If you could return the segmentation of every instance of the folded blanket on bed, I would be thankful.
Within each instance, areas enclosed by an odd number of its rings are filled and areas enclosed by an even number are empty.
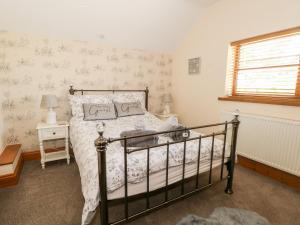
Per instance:
[[[190,135],[190,131],[188,130],[180,130],[186,128],[184,127],[178,123],[178,121],[176,117],[172,116],[165,121],[161,123],[160,128],[159,126],[158,131],[175,131],[163,135],[171,138],[175,141],[181,141],[185,139],[183,138],[188,138]]]
[[[127,147],[146,147],[150,145],[154,145],[158,143],[158,136],[156,135],[153,135],[149,136],[141,137],[129,139],[127,141]],[[141,135],[151,134],[156,132],[157,131],[149,130],[133,130],[129,131],[125,131],[120,134],[121,137],[127,137]],[[121,143],[122,146],[124,146],[124,140],[122,140]]]
[[[171,132],[166,135],[168,136],[174,140],[175,141],[180,141],[185,139],[183,138],[189,138],[190,134],[190,131],[188,130],[181,130],[186,128],[180,125],[179,126],[175,126],[171,129],[169,130],[174,130],[174,132]]]

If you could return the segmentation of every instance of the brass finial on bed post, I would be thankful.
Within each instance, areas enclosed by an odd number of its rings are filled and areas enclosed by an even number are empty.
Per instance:
[[[74,95],[75,93],[75,89],[73,89],[73,85],[70,85],[70,87],[69,91],[70,95]]]
[[[99,136],[95,141],[94,143],[96,147],[98,158],[98,172],[99,176],[100,194],[100,202],[101,200],[100,209],[100,215],[101,225],[108,225],[108,216],[107,185],[106,164],[106,151],[109,140],[105,138],[103,136],[105,125],[104,123],[97,125],[97,131],[99,135]]]
[[[97,149],[97,151],[105,151],[108,143],[108,139],[104,138],[103,133],[104,133],[105,123],[101,122],[103,123],[98,124],[96,127],[97,131],[99,135],[99,136],[95,141],[95,145]]]
[[[99,136],[95,141],[95,145],[97,149],[98,153],[100,151],[105,151],[108,143],[108,140],[107,139],[103,137],[103,132],[98,132]]]
[[[233,125],[239,125],[240,122],[239,119],[240,112],[239,109],[236,109],[233,114],[234,114],[234,119],[231,121],[235,124]]]

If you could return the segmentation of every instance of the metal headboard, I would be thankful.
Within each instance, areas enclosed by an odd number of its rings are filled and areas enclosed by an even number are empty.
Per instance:
[[[98,90],[94,89],[75,89],[74,90],[73,85],[71,85],[69,91],[70,95],[75,95],[76,92],[80,92],[82,96],[83,94],[84,96],[84,92],[113,92],[111,93],[120,92],[144,92],[145,94],[145,107],[148,112],[148,106],[149,90],[147,86],[144,90],[118,90],[112,89],[114,90],[106,89],[102,89]]]

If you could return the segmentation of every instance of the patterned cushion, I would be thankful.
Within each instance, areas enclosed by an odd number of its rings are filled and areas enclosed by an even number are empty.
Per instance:
[[[137,101],[133,102],[116,102],[114,103],[116,108],[118,117],[121,117],[135,115],[141,115],[145,114],[144,110],[142,108],[141,102]]]
[[[112,103],[112,102],[108,96],[102,95],[69,95],[69,100],[71,105],[72,115],[75,117],[82,117],[84,116],[83,109],[83,104],[87,103],[104,104]]]
[[[87,103],[83,104],[84,119],[85,121],[94,120],[101,120],[112,119],[116,119],[116,115],[115,108],[113,103],[105,104],[98,104],[90,103]]]
[[[121,103],[130,102],[134,102],[138,101],[140,102],[143,109],[145,110],[145,93],[143,92],[116,92],[118,93],[110,94],[109,97],[113,102],[123,102]]]

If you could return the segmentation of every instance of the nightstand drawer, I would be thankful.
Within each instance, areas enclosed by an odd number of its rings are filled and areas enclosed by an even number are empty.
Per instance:
[[[59,128],[43,129],[41,132],[42,139],[46,140],[53,139],[63,138],[66,137],[66,131],[64,127]]]

